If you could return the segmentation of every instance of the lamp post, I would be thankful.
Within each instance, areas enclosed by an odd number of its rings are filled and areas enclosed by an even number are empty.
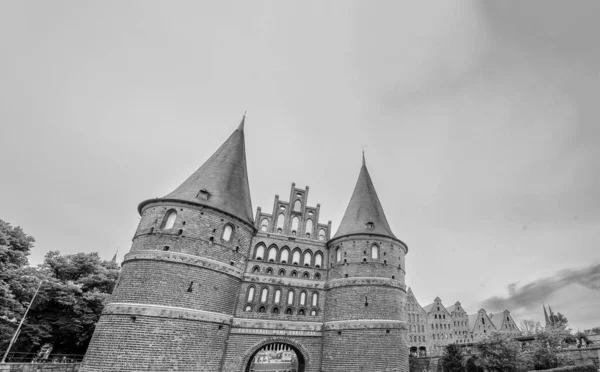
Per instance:
[[[35,299],[44,281],[45,280],[41,280],[34,295],[31,300],[21,320],[17,329],[13,335],[13,336],[9,345],[0,363],[5,363],[6,358],[12,346],[16,340],[20,333],[21,328],[27,315],[29,310]]]

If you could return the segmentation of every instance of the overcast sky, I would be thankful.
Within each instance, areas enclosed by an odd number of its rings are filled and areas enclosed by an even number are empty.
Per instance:
[[[331,219],[336,230],[359,174],[362,146],[366,146],[367,164],[394,233],[409,245],[406,280],[423,306],[439,296],[448,307],[458,300],[472,314],[484,305],[489,313],[509,309],[516,319],[543,320],[542,302],[565,314],[574,330],[600,326],[600,173],[600,22],[599,1],[387,1],[111,1],[4,1],[0,3],[0,218],[22,227],[37,240],[30,262],[40,264],[46,251],[59,250],[64,253],[95,252],[109,260],[119,246],[119,261],[128,250],[139,219],[135,206],[144,199],[166,195],[200,166],[235,129],[247,109],[246,142],[253,207],[271,208],[275,193],[286,201],[292,181],[299,187],[310,186],[309,205],[321,204],[322,223]]]

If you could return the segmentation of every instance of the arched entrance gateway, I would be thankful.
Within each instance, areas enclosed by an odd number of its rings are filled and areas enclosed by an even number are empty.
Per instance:
[[[248,358],[244,371],[247,372],[305,372],[305,358],[300,350],[294,345],[283,342],[273,342],[266,344],[259,348]]]

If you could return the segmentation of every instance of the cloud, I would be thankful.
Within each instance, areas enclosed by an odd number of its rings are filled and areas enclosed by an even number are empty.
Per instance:
[[[482,302],[481,307],[494,311],[504,309],[510,309],[511,311],[528,310],[538,307],[543,303],[548,302],[548,298],[557,292],[573,284],[577,284],[591,290],[600,291],[600,263],[586,267],[577,269],[566,269],[558,271],[555,275],[538,279],[521,287],[516,283],[512,283],[507,286],[509,296],[505,297],[493,296]]]

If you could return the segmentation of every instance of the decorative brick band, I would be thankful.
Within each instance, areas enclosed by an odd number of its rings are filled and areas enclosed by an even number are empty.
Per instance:
[[[356,286],[380,286],[393,287],[398,288],[406,292],[406,285],[399,280],[391,279],[380,277],[353,277],[351,278],[344,278],[332,279],[328,281],[325,287],[327,289],[331,289],[339,287]]]
[[[245,280],[254,283],[262,283],[274,285],[294,286],[299,287],[307,288],[324,289],[326,281],[321,281],[315,280],[294,278],[278,276],[268,275],[264,275],[250,274],[246,273],[244,277]]]
[[[109,303],[104,307],[103,315],[118,315],[141,316],[182,319],[225,324],[230,324],[232,316],[224,314],[200,310],[185,308],[155,305],[132,303]]]
[[[387,319],[368,319],[366,320],[352,320],[332,321],[324,323],[324,331],[340,330],[355,329],[407,329],[406,321],[395,320]]]
[[[264,329],[276,330],[293,331],[304,331],[319,332],[322,330],[323,322],[284,321],[255,319],[250,319],[234,318],[232,324],[233,328],[241,328]]]
[[[128,253],[124,258],[123,264],[129,261],[138,260],[150,260],[165,261],[200,267],[219,272],[241,279],[243,272],[242,270],[231,265],[224,264],[224,263],[207,258],[176,252],[170,252],[150,250],[145,250]]]

